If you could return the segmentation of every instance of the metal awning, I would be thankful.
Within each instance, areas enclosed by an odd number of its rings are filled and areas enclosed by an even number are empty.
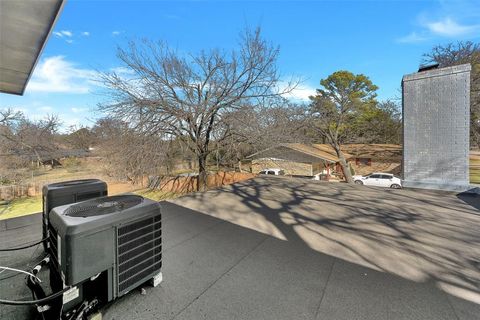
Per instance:
[[[14,0],[0,0],[0,92],[22,95],[36,64],[56,21],[59,16],[65,0],[48,0],[36,1]]]

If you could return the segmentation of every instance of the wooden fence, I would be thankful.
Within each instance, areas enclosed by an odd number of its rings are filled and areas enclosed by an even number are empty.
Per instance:
[[[157,176],[153,177],[149,177],[147,184],[149,188],[158,189],[164,191],[182,194],[197,191],[198,180],[198,176],[181,177],[183,176],[169,177],[160,177]],[[256,174],[236,172],[219,172],[208,175],[207,182],[208,188],[214,188],[253,178]]]
[[[19,197],[28,196],[32,197],[41,194],[41,192],[43,185],[35,183],[28,183],[30,184],[14,185],[4,186],[0,186],[0,200],[11,200]]]
[[[41,195],[43,186],[48,184],[62,182],[62,181],[71,180],[84,179],[99,178],[88,175],[83,175],[81,176],[75,176],[71,178],[64,178],[44,180],[39,180],[32,182],[12,185],[0,186],[0,200],[12,200],[16,198],[23,197],[33,197]]]
[[[169,192],[182,194],[197,191],[198,178],[196,176],[184,177],[180,176],[172,177],[159,177],[158,176],[145,178],[142,184],[144,186]],[[0,186],[0,201],[5,200],[9,201],[17,198],[26,196],[31,197],[41,195],[43,186],[52,183],[64,181],[69,179],[56,179],[58,180],[38,181],[26,184],[22,184],[5,186]],[[255,175],[250,173],[232,172],[217,172],[208,176],[207,181],[208,188],[213,188],[253,178]],[[75,177],[75,179],[83,179],[90,178],[92,177]]]

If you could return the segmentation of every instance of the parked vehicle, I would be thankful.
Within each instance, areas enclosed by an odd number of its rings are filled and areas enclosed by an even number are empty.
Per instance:
[[[277,175],[277,176],[281,175],[285,175],[285,174],[284,170],[277,168],[267,168],[269,169],[265,169],[259,172],[259,174],[266,175]]]
[[[402,187],[401,179],[389,173],[374,173],[364,176],[358,176],[360,175],[353,176],[354,181],[356,184],[363,185],[383,187],[387,187],[397,189],[403,188]]]

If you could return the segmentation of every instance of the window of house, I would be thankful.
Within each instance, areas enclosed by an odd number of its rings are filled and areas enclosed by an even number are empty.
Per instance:
[[[371,158],[356,158],[356,165],[371,166]]]

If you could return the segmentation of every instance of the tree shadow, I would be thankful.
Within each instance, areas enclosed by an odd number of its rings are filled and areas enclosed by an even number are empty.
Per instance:
[[[291,241],[299,242],[315,250],[419,282],[432,281],[446,291],[453,287],[453,294],[465,293],[465,298],[480,304],[480,226],[480,216],[473,207],[478,209],[478,199],[468,203],[469,196],[437,191],[415,190],[389,190],[344,184],[315,182],[291,178],[266,177],[249,180],[205,193],[197,193],[186,197],[199,211]],[[190,203],[181,199],[181,203]]]

